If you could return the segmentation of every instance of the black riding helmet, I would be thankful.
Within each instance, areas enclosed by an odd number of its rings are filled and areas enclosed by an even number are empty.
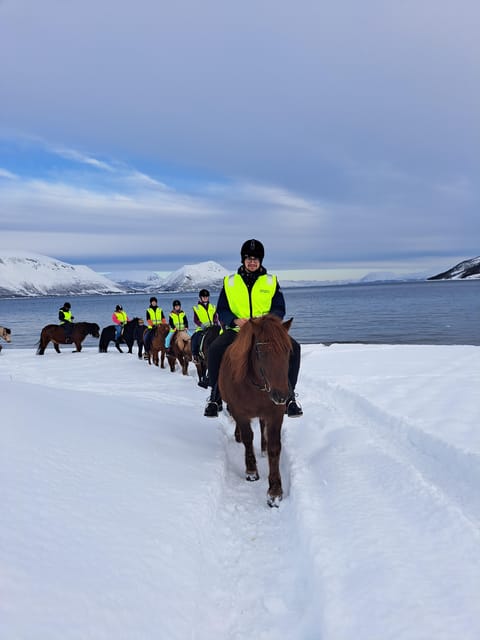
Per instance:
[[[116,305],[116,311],[122,311],[123,309],[124,308],[120,305]]]
[[[209,297],[210,295],[209,291],[206,289],[201,289],[199,293],[199,297]]]
[[[180,300],[176,299],[174,301],[173,299],[172,307],[179,306],[181,307],[181,303]]]
[[[63,306],[63,308],[68,309],[72,308],[71,307],[71,304],[69,302],[65,302]]]
[[[150,300],[150,304],[152,304],[154,302],[158,303],[156,302],[158,302],[156,297],[151,297]]]
[[[262,264],[264,257],[264,248],[263,244],[259,241],[255,239],[251,239],[244,242],[241,249],[241,259],[243,263],[246,257],[250,256],[258,258]]]

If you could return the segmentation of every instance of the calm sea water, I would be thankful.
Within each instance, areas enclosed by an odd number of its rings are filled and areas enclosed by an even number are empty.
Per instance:
[[[354,342],[396,344],[463,344],[480,345],[480,281],[417,282],[411,283],[339,285],[288,289],[284,290],[287,306],[287,317],[294,316],[291,334],[302,343]],[[12,329],[12,344],[7,346],[2,340],[4,348],[34,348],[43,326],[57,322],[59,308],[67,298],[71,303],[76,321],[96,322],[102,327],[112,324],[111,316],[116,304],[122,304],[130,317],[138,316],[144,318],[151,293],[108,296],[73,296],[68,298],[48,297],[21,299],[0,299],[0,324]],[[166,315],[170,311],[172,299],[179,297],[192,325],[192,307],[197,301],[197,295],[192,293],[172,294],[158,293],[157,298]],[[99,342],[88,335],[83,345],[94,346]],[[216,302],[216,295],[212,293],[212,301]]]

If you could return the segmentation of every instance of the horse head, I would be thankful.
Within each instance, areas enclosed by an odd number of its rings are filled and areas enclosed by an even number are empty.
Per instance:
[[[100,336],[100,328],[98,324],[96,323],[91,323],[89,326],[89,333],[95,338],[99,338]]]
[[[277,405],[285,404],[289,394],[288,375],[289,358],[291,350],[291,343],[288,332],[293,319],[282,323],[280,319],[272,315],[268,315],[263,317],[251,320],[249,324],[252,330],[250,356],[249,360],[250,382],[257,390],[266,392],[273,403]]]
[[[11,330],[8,328],[4,327],[0,327],[0,335],[6,342],[10,343],[11,341]]]

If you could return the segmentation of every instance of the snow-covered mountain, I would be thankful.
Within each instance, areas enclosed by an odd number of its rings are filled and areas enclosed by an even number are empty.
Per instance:
[[[196,291],[204,287],[218,289],[222,286],[223,278],[230,273],[219,264],[213,261],[207,261],[193,265],[186,265],[170,274],[163,282],[161,287],[163,291]]]
[[[106,273],[106,276],[122,288],[129,292],[136,292],[153,293],[159,291],[162,287],[165,278],[160,275],[156,272],[141,270],[131,270],[127,271],[117,271]]]
[[[449,280],[480,279],[480,256],[463,261],[446,271],[428,278],[428,280],[444,280],[451,279]]]
[[[82,265],[72,265],[50,257],[29,252],[0,250],[0,297],[17,297],[47,295],[70,295],[124,293],[124,289],[105,277]]]

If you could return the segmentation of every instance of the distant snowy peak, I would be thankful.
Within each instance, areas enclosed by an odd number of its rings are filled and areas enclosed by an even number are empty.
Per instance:
[[[196,291],[204,287],[217,289],[221,288],[223,280],[229,273],[224,267],[213,261],[207,261],[193,265],[186,265],[169,275],[163,282],[161,286],[162,290],[167,291]]]
[[[123,289],[113,282],[85,266],[81,265],[72,265],[47,256],[21,251],[12,252],[0,250],[0,296],[9,296],[17,297],[47,295],[70,295],[93,294],[123,293]]]
[[[480,279],[480,256],[463,261],[446,271],[431,277],[427,280],[444,280],[449,279],[453,280],[462,279]]]

